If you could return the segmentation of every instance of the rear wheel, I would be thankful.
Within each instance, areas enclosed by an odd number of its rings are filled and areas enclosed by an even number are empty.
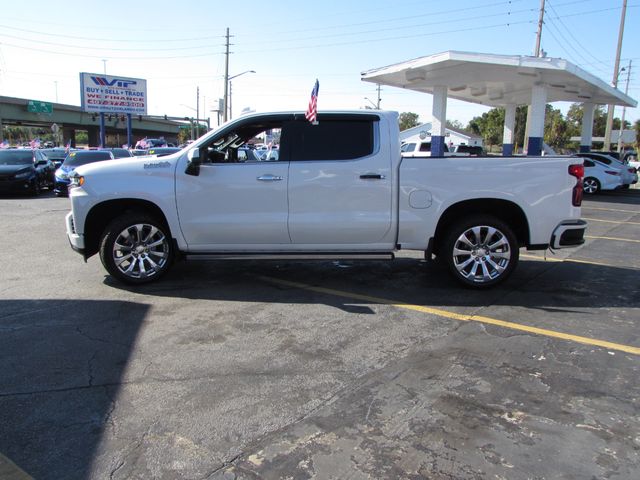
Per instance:
[[[601,186],[599,181],[596,178],[592,177],[588,177],[583,180],[583,189],[585,193],[590,194],[594,194],[600,191]]]
[[[468,219],[462,220],[452,226],[445,236],[441,254],[454,278],[464,285],[476,288],[486,288],[497,285],[508,278],[518,262],[519,250],[517,239],[509,226],[495,217],[483,215],[479,215]]]
[[[149,283],[161,277],[169,268],[173,262],[174,252],[169,230],[163,223],[143,213],[127,213],[113,220],[105,230],[102,236],[100,244],[100,258],[107,271],[114,277],[126,283],[135,284]]]

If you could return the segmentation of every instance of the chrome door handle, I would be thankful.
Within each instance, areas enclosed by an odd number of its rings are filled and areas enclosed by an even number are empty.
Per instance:
[[[359,176],[360,179],[385,179],[385,176],[380,174],[364,174]]]
[[[258,177],[257,178],[258,181],[279,181],[283,180],[283,177],[270,174],[265,174],[267,175],[262,175]]]

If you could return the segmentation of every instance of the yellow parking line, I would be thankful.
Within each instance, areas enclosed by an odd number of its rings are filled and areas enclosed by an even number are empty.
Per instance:
[[[621,268],[620,265],[616,265],[602,262],[598,262],[590,260],[584,260],[568,258],[564,259],[552,258],[554,257],[545,258],[541,256],[522,254],[520,254],[520,258],[532,259],[536,260],[552,262],[565,262],[585,264],[589,264],[593,265],[610,267]],[[635,268],[626,266],[623,268]]]
[[[582,217],[583,220],[599,222],[607,223],[620,224],[640,225],[640,222],[622,221],[614,221],[610,220],[596,219],[592,218]]]
[[[360,300],[370,303],[389,305],[398,308],[420,312],[460,321],[472,321],[530,333],[574,342],[633,354],[640,355],[640,348],[632,346],[610,342],[592,338],[569,334],[547,329],[539,328],[478,315],[472,315],[460,314],[436,308],[404,303],[382,298],[348,292],[294,282],[268,277],[259,277],[265,281],[281,285],[349,299]]]
[[[640,211],[634,211],[619,209],[613,209],[597,207],[593,207],[584,205],[582,205],[582,209],[586,209],[604,211],[627,213],[640,214]]]
[[[584,237],[590,239],[600,239],[618,241],[629,242],[636,243],[640,243],[640,240],[632,239],[628,239],[615,237],[597,236],[590,236],[588,235]]]

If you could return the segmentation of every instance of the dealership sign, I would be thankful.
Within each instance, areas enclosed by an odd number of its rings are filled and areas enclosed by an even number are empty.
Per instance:
[[[95,113],[128,113],[140,115],[147,115],[147,99],[146,80],[140,79],[89,73],[80,73],[81,99],[81,104],[83,111]]]

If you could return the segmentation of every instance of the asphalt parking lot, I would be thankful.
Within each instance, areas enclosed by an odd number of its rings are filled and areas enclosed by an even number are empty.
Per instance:
[[[638,479],[640,470],[640,189],[598,195],[583,202],[583,216],[589,223],[587,242],[580,248],[556,253],[523,252],[519,268],[507,284],[484,293],[461,289],[439,267],[421,261],[418,255],[404,255],[395,262],[351,263],[214,262],[178,264],[162,282],[139,288],[126,288],[110,279],[95,256],[86,264],[69,248],[63,229],[69,200],[46,194],[36,198],[0,197],[0,271],[0,478],[75,479],[307,479]]]

